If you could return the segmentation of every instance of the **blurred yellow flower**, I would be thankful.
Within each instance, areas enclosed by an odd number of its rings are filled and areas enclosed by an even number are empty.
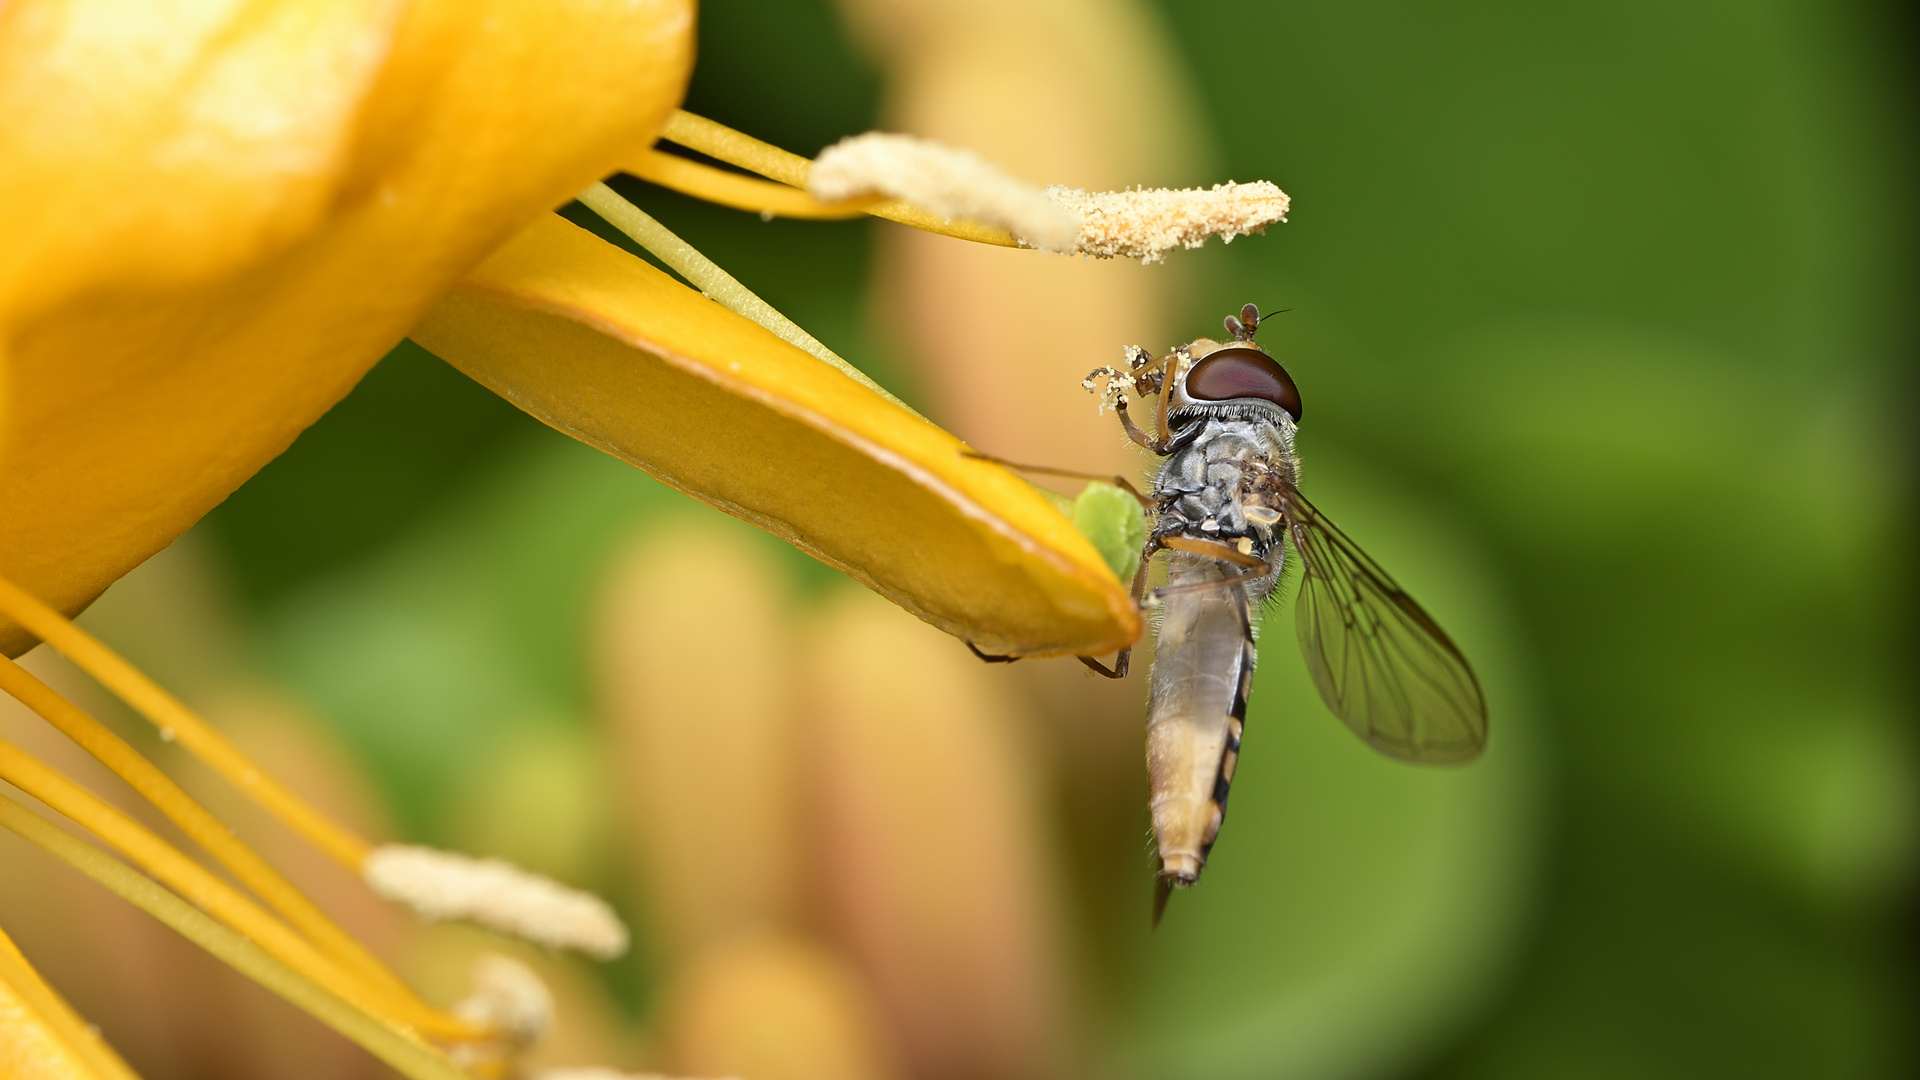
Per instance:
[[[10,121],[0,136],[0,222],[10,242],[0,256],[0,572],[69,615],[181,533],[317,420],[475,264],[533,221],[461,294],[482,301],[441,307],[423,328],[426,343],[535,414],[817,554],[933,622],[990,650],[1023,654],[1103,651],[1131,641],[1139,624],[1099,559],[1046,502],[994,466],[959,459],[957,441],[835,371],[795,362],[797,352],[614,247],[544,214],[649,145],[678,104],[692,59],[689,0],[571,6],[561,16],[530,3],[276,3],[128,6],[45,0],[13,6],[0,24],[0,96]],[[635,354],[645,358],[616,399],[596,398],[578,379]],[[618,357],[557,329],[555,314],[619,343]],[[31,639],[0,619],[0,649],[16,655]]]
[[[0,232],[0,354],[5,357],[4,441],[0,470],[0,571],[69,614],[174,538],[278,453],[347,391],[459,277],[514,233],[649,142],[677,104],[693,61],[690,0],[550,5],[511,0],[195,3],[41,0],[10,5],[0,22]],[[28,642],[16,627],[0,622],[0,642],[11,655]]]
[[[27,0],[0,11],[0,221],[0,516],[0,572],[34,598],[70,613],[169,542],[281,450],[350,388],[458,278],[516,232],[649,142],[677,105],[692,63],[693,5],[687,0],[551,5],[503,0],[145,3]],[[416,1076],[452,1073],[418,1035],[498,1037],[424,1007],[244,847],[223,846],[210,817],[101,728],[7,663],[8,687],[117,770],[237,873],[273,913],[203,873],[166,844],[16,752],[8,776],[95,824],[119,851],[195,901],[205,914],[8,802],[8,824]],[[3,1057],[11,1074],[114,1075],[124,1072],[7,951]],[[20,621],[52,614],[17,596],[0,627],[0,649],[15,654],[33,641]]]

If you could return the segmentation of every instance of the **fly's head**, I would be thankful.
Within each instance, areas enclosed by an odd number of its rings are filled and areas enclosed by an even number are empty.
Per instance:
[[[1299,391],[1287,371],[1254,340],[1261,321],[1257,308],[1250,304],[1225,320],[1228,341],[1200,338],[1176,349],[1166,362],[1167,422],[1177,449],[1162,479],[1168,493],[1178,492],[1164,523],[1169,529],[1197,532],[1252,547],[1242,553],[1265,556],[1282,532],[1286,497],[1299,477],[1293,437],[1302,411]]]
[[[1238,315],[1224,319],[1231,340],[1224,343],[1201,337],[1178,349],[1167,363],[1169,421],[1185,422],[1211,417],[1270,421],[1282,429],[1289,444],[1294,426],[1303,413],[1299,391],[1287,371],[1253,339],[1261,321],[1257,308],[1248,303]]]

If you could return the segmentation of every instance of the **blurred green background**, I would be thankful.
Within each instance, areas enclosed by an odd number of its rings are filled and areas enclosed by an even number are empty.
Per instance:
[[[1481,775],[1412,773],[1373,759],[1330,723],[1286,719],[1314,706],[1282,626],[1262,670],[1245,769],[1235,791],[1232,850],[1157,937],[1090,921],[1115,1072],[1134,1076],[1663,1077],[1893,1077],[1915,1067],[1913,644],[1910,493],[1914,267],[1911,25],[1882,7],[1826,3],[1307,4],[1196,0],[1159,9],[1205,106],[1222,178],[1276,180],[1296,199],[1293,220],[1262,238],[1185,254],[1201,284],[1183,326],[1200,335],[1244,300],[1293,309],[1266,332],[1311,401],[1302,441],[1315,496],[1455,626],[1486,674],[1498,712],[1495,756]],[[449,841],[462,771],[541,730],[563,776],[586,714],[583,644],[591,581],[632,524],[691,505],[623,466],[555,435],[410,344],[207,520],[276,672],[332,720],[374,771],[409,834]],[[875,124],[879,82],[817,0],[705,2],[690,108],[805,154]],[[864,311],[873,224],[769,222],[632,185],[645,206],[801,324],[911,402],[925,404],[906,367],[869,337]],[[629,1006],[645,1010],[653,976],[643,955],[614,976]],[[816,588],[836,575],[792,554],[794,581]]]

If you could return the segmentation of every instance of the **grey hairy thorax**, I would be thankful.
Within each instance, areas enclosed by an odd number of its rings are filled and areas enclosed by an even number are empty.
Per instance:
[[[1163,504],[1156,530],[1159,535],[1181,535],[1229,541],[1249,537],[1256,555],[1265,558],[1284,528],[1276,520],[1264,524],[1248,519],[1245,502],[1261,473],[1273,472],[1290,485],[1297,483],[1298,465],[1293,449],[1294,422],[1278,409],[1238,403],[1230,409],[1213,406],[1191,408],[1169,419],[1176,425],[1175,448],[1158,473],[1154,493]]]

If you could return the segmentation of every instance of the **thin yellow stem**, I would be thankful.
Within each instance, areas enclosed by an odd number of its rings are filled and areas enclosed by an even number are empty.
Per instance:
[[[373,845],[328,818],[266,774],[226,738],[127,661],[48,606],[0,576],[0,611],[62,654],[289,827],[342,864],[355,871]]]
[[[12,800],[0,795],[0,826],[15,832],[142,909],[221,960],[361,1046],[412,1080],[472,1080],[435,1049],[376,1015],[369,1014],[271,956],[258,946],[132,869],[61,830]]]
[[[227,827],[125,741],[14,662],[0,656],[0,689],[15,697],[106,765],[177,825],[337,963],[414,1024],[439,1036],[473,1037],[472,1028],[433,1009],[264,860],[231,834]]]
[[[715,302],[765,328],[783,340],[825,362],[902,409],[920,415],[779,312],[680,237],[602,183],[595,183],[577,196],[580,202],[662,261]]]
[[[345,994],[337,985],[346,981],[345,974],[289,928],[160,838],[58,772],[6,741],[0,739],[0,778],[46,804],[129,858],[189,900],[256,942],[286,963]]]
[[[714,301],[772,331],[776,336],[828,363],[853,371],[842,358],[764,301],[686,241],[602,183],[595,183],[579,194],[579,201],[662,261]]]
[[[19,1001],[63,1049],[101,1080],[140,1080],[100,1035],[97,1030],[86,1024],[52,988],[42,980],[4,931],[0,929],[0,987]]]
[[[812,164],[810,160],[703,117],[677,109],[662,130],[660,137],[720,160],[757,173],[793,187],[803,189],[807,186]]]
[[[66,777],[7,742],[0,739],[0,778],[26,792],[104,841],[189,900],[257,944],[280,961],[366,1012],[395,1015],[399,1022],[414,1024],[421,1019],[438,1029],[459,1023],[409,1008],[406,1000],[364,984],[279,920],[157,836]],[[482,1034],[461,1023],[451,1032],[437,1030],[432,1033],[476,1037]]]
[[[861,217],[879,200],[870,198],[852,199],[837,203],[823,203],[803,190],[783,184],[723,170],[676,155],[650,150],[624,164],[628,174],[711,203],[778,217],[817,220],[841,220]]]
[[[806,189],[813,162],[708,119],[680,110],[671,117],[659,137],[802,190]],[[872,201],[863,212],[926,231],[995,246],[1019,247],[1018,241],[1009,231],[974,221],[950,220],[901,200],[881,199]]]

